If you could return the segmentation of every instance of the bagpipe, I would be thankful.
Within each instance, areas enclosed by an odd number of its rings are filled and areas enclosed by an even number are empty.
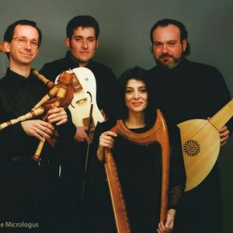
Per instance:
[[[14,119],[5,122],[0,124],[0,131],[7,127],[9,127],[20,122],[21,122],[32,119],[36,116],[40,116],[41,114],[43,122],[48,120],[48,111],[55,108],[62,107],[67,108],[71,102],[73,98],[73,93],[71,84],[72,78],[73,77],[66,72],[62,72],[60,76],[59,75],[59,80],[57,84],[55,84],[51,81],[46,78],[35,70],[31,71],[36,75],[36,77],[40,80],[49,88],[49,92],[44,96],[42,98],[31,110],[31,111]],[[40,141],[40,142],[36,150],[34,155],[31,158],[34,160],[39,162],[41,160],[40,156],[45,142],[45,139],[44,141]],[[55,145],[52,139],[48,139],[51,145]]]
[[[88,125],[91,132],[91,128],[99,122],[103,122],[104,118],[99,110],[95,100],[96,96],[96,87],[95,78],[93,74],[89,69],[82,67],[67,71],[63,71],[56,79],[55,83],[48,79],[37,71],[33,70],[34,75],[40,80],[48,87],[49,91],[32,109],[31,111],[23,115],[0,124],[0,131],[5,128],[17,123],[34,118],[36,116],[43,115],[42,120],[47,121],[48,116],[47,112],[51,109],[60,107],[69,108],[72,118],[73,123],[77,126],[84,126]],[[35,153],[31,158],[39,162],[41,152],[45,141],[41,141]],[[48,139],[51,145],[53,144],[52,140]]]
[[[89,69],[82,67],[71,70],[64,71],[57,76],[55,83],[48,79],[37,71],[33,69],[33,72],[37,78],[43,82],[47,86],[49,90],[47,94],[33,107],[31,111],[23,115],[0,124],[0,131],[14,124],[34,118],[34,117],[42,115],[42,120],[47,121],[48,114],[47,114],[50,109],[61,107],[67,108],[71,111],[72,119],[73,123],[77,126],[89,126],[89,132],[91,132],[91,128],[99,122],[103,122],[104,118],[101,113],[96,103],[96,83],[95,78],[93,74]],[[41,141],[38,146],[35,153],[31,158],[39,162],[41,152],[44,145],[45,141]],[[0,52],[6,53],[3,42],[0,42]],[[48,139],[51,145],[54,145],[52,139]]]

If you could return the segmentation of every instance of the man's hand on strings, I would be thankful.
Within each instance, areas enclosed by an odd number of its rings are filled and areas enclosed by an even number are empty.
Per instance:
[[[68,121],[68,117],[66,112],[64,108],[62,107],[58,107],[60,108],[55,108],[48,111],[48,116],[47,118],[49,123],[56,123],[57,127],[58,126],[67,122]]]
[[[88,140],[88,137],[87,133],[88,127],[82,126],[77,126],[76,128],[76,132],[74,138],[77,142],[88,142],[89,138]]]
[[[107,131],[103,133],[102,133],[99,138],[99,145],[97,153],[97,156],[100,161],[103,161],[104,157],[104,148],[108,148],[112,149],[114,145],[114,137],[117,137],[117,134],[111,131]]]
[[[53,125],[47,122],[40,120],[26,120],[28,121],[21,122],[22,127],[26,134],[30,136],[33,136],[37,138],[41,141],[46,141],[44,140],[50,138],[50,135],[52,135],[54,129]]]

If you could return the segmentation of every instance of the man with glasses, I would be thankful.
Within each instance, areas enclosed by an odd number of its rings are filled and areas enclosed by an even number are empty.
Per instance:
[[[169,124],[177,125],[182,122],[192,119],[206,119],[214,115],[231,99],[230,94],[223,77],[219,71],[215,68],[207,65],[189,61],[186,56],[190,54],[190,45],[188,42],[188,33],[185,27],[181,22],[171,19],[163,19],[154,24],[151,29],[150,36],[152,47],[152,52],[157,65],[147,72],[155,93],[157,107],[161,110]],[[180,225],[182,229],[177,230],[178,233],[221,233],[221,207],[220,184],[219,171],[216,164],[208,175],[200,185],[189,191],[185,192],[184,197],[183,210],[182,208],[183,217]],[[224,126],[219,133],[221,145],[225,145],[233,128],[232,122],[228,126]]]
[[[34,39],[30,40],[26,37],[17,37],[15,38],[11,38],[13,39],[11,40],[16,39],[19,45],[24,45],[28,43],[28,41],[29,41],[32,48],[39,48],[40,44],[40,42]]]
[[[44,121],[41,116],[18,123],[1,130],[0,137],[0,222],[4,223],[1,227],[1,232],[35,232],[39,233],[50,232],[49,226],[52,191],[55,186],[58,175],[57,156],[57,152],[61,147],[64,140],[72,139],[75,132],[75,128],[72,122],[68,118],[66,111],[63,107],[48,110],[48,121]],[[42,38],[41,32],[35,22],[27,20],[19,20],[9,26],[4,35],[4,44],[5,50],[9,59],[9,67],[5,76],[0,81],[0,121],[1,123],[14,119],[31,111],[31,110],[48,91],[48,88],[32,73],[31,64],[37,56]],[[40,163],[32,159],[38,146],[40,141],[45,141],[41,155],[41,159]],[[60,133],[54,148],[48,143],[47,139],[51,139],[54,128]]]

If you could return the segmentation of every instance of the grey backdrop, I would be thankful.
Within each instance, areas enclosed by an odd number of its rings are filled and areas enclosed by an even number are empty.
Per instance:
[[[198,61],[212,65],[219,69],[222,73],[232,94],[233,94],[233,67],[232,63],[233,43],[233,0],[227,0],[142,0],[72,0],[1,0],[0,27],[0,40],[2,41],[5,30],[8,25],[19,19],[28,19],[36,21],[41,29],[43,34],[43,40],[39,55],[32,67],[39,69],[46,62],[63,57],[67,50],[64,44],[65,32],[65,28],[68,21],[74,16],[81,14],[89,14],[93,16],[98,20],[101,29],[100,36],[100,44],[95,59],[111,67],[117,76],[126,69],[136,65],[148,69],[155,65],[153,58],[149,50],[150,45],[149,36],[149,32],[151,27],[157,20],[168,17],[182,21],[186,26],[189,32],[189,40],[191,44],[191,54],[189,58],[194,61]],[[233,212],[233,186],[231,179],[233,176],[233,158],[232,154],[233,146],[233,139],[231,138],[228,144],[223,148],[219,158],[222,182],[223,220],[223,233],[231,233]],[[7,59],[0,55],[0,76],[2,77],[8,64]]]

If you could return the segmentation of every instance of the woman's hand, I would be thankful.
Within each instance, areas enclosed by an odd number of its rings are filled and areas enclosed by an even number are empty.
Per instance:
[[[158,227],[157,232],[160,233],[167,233],[172,232],[174,226],[174,222],[176,211],[175,209],[169,209],[167,213],[167,219],[165,224],[164,226],[163,222],[160,222],[158,225]]]
[[[104,159],[104,148],[111,148],[109,149],[113,148],[114,144],[114,137],[117,137],[117,134],[111,131],[107,131],[103,133],[102,133],[99,138],[99,146],[97,152],[97,156],[100,161],[103,161]]]

